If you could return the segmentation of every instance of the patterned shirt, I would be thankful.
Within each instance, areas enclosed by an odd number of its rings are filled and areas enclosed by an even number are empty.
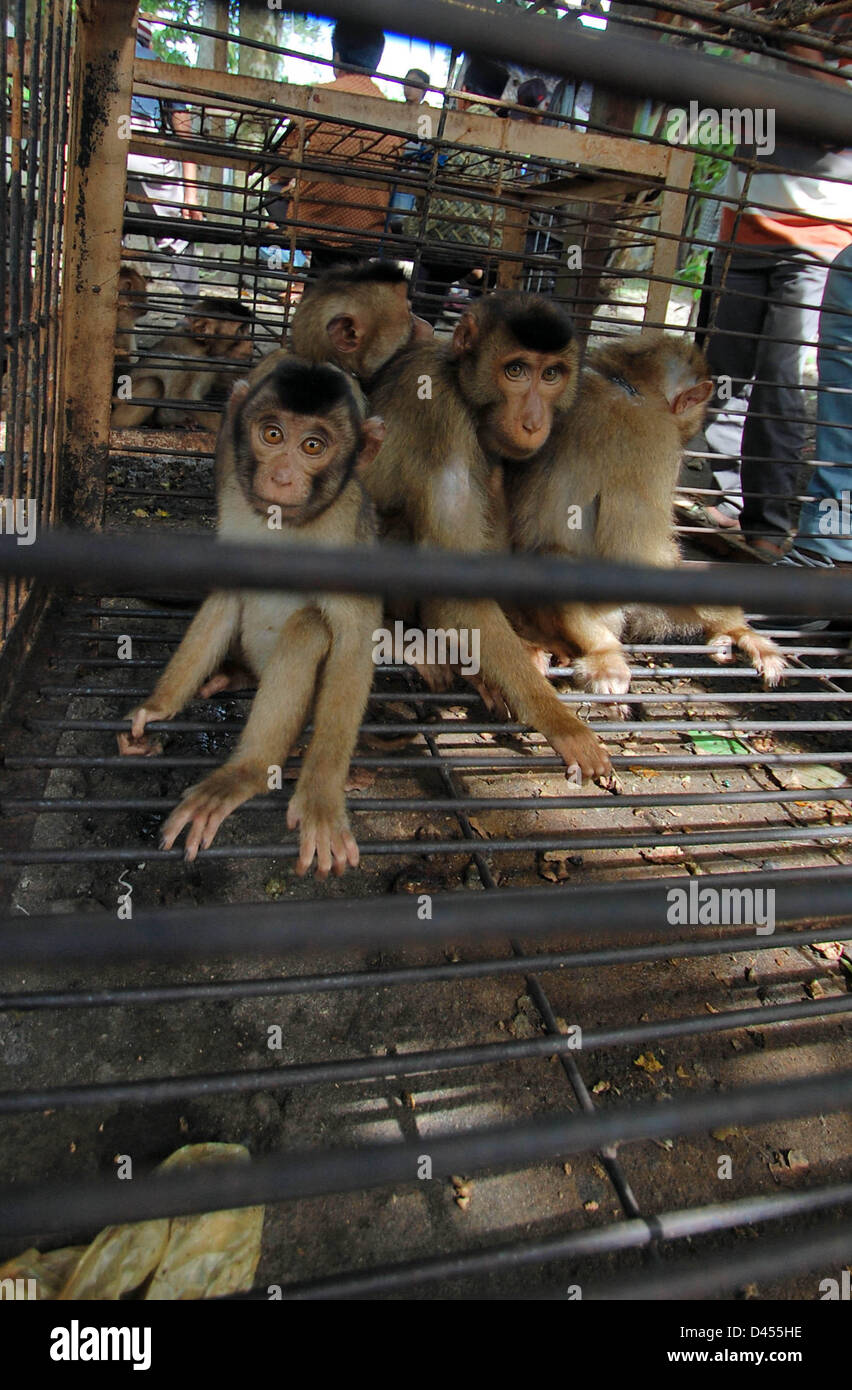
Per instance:
[[[403,135],[383,135],[378,132],[322,121],[306,125],[305,156],[308,163],[314,159],[340,166],[342,171],[355,165],[375,170],[382,182],[375,184],[364,181],[342,184],[312,180],[308,173],[297,173],[289,190],[289,215],[299,223],[310,223],[322,229],[329,227],[341,229],[340,233],[324,230],[318,235],[308,228],[300,229],[300,234],[324,245],[346,245],[352,241],[347,232],[371,233],[379,236],[383,233],[395,167],[405,139]],[[370,77],[360,74],[347,74],[319,88],[387,99]],[[282,148],[291,151],[299,147],[299,131],[294,126],[285,137]],[[290,171],[281,170],[281,179],[292,177]]]

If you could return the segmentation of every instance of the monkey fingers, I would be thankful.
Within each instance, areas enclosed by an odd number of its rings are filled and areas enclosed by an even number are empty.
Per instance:
[[[733,659],[734,644],[749,659],[767,687],[772,688],[778,685],[786,672],[787,668],[783,653],[772,640],[759,634],[747,626],[711,637],[708,643],[711,657],[717,664],[729,664]]]
[[[142,707],[132,710],[127,717],[131,722],[130,731],[122,731],[117,734],[117,740],[119,751],[122,756],[152,756],[162,753],[163,745],[160,739],[146,734],[145,730],[147,723],[167,720],[170,716],[170,712],[152,707]]]
[[[608,649],[589,652],[576,660],[574,670],[576,683],[584,690],[599,694],[626,694],[630,687],[630,670],[623,652],[620,648]]]
[[[748,628],[736,635],[736,643],[739,648],[752,662],[756,670],[762,676],[765,687],[772,688],[778,685],[787,671],[784,655],[772,640]]]
[[[581,785],[584,780],[590,780],[607,785],[613,773],[612,767],[608,753],[595,734],[578,720],[571,720],[574,725],[570,732],[562,734],[548,734],[548,741],[566,764],[566,778],[576,785]]]
[[[192,863],[200,850],[210,847],[220,826],[232,811],[265,787],[265,783],[258,785],[252,769],[244,764],[230,763],[216,771],[186,792],[182,800],[166,821],[161,832],[161,848],[170,850],[185,827],[190,826],[185,843],[185,861]]]
[[[316,857],[316,877],[321,880],[327,878],[330,871],[336,876],[342,875],[348,866],[357,868],[360,861],[358,846],[351,832],[344,805],[334,806],[313,799],[310,794],[296,793],[291,799],[287,813],[287,824],[290,829],[300,828],[300,849],[296,867],[297,874],[302,877],[309,871]]]

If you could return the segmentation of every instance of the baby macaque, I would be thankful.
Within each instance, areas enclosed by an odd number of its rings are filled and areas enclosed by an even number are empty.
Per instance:
[[[128,397],[123,399],[120,380],[113,405],[110,423],[112,429],[131,428],[148,423],[165,428],[186,425],[213,431],[219,426],[219,412],[201,409],[202,403],[231,384],[233,377],[247,369],[253,354],[252,332],[253,322],[248,309],[237,300],[207,296],[199,299],[190,314],[169,334],[157,341],[129,371],[130,379]]]
[[[312,708],[314,731],[286,816],[289,829],[301,828],[297,873],[306,874],[316,857],[318,878],[359,865],[359,852],[345,812],[345,781],[373,678],[372,634],[381,624],[381,601],[370,597],[261,591],[215,592],[206,599],[148,701],[129,715],[131,729],[118,735],[123,754],[152,754],[161,750],[145,731],[150,722],[172,719],[193,696],[227,688],[227,678],[219,674],[228,660],[252,672],[259,686],[239,744],[228,762],[189,790],[163,826],[162,844],[169,849],[186,828],[186,860],[210,846],[222,821],[243,802],[269,788],[270,767],[282,767]],[[366,415],[345,373],[330,365],[313,365],[279,351],[271,354],[232,392],[217,440],[218,534],[225,540],[249,543],[340,547],[375,544],[376,526],[372,505],[355,474],[377,454],[385,434],[382,421]]]
[[[693,345],[671,336],[648,333],[628,337],[588,353],[574,406],[559,415],[545,447],[520,467],[505,462],[502,474],[514,548],[581,560],[588,558],[674,568],[680,559],[671,512],[684,445],[701,426],[713,387],[703,355]],[[629,690],[630,674],[620,637],[629,617],[659,640],[674,627],[701,629],[718,662],[731,661],[735,645],[748,657],[769,687],[777,684],[784,672],[784,656],[773,642],[747,625],[742,609],[683,606],[631,609],[629,605],[564,603],[509,612],[515,629],[527,640],[562,659],[577,656],[575,670],[579,684],[594,693],[619,694]]]

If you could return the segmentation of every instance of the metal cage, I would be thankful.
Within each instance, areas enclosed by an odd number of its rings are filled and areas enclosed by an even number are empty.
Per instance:
[[[403,71],[380,70],[382,97],[324,86],[331,56],[324,29],[300,48],[280,13],[244,5],[241,33],[228,32],[228,4],[199,5],[200,22],[165,25],[187,62],[134,57],[134,0],[0,0],[4,182],[4,517],[2,958],[0,1259],[91,1238],[105,1223],[268,1203],[256,1297],[459,1296],[708,1297],[737,1293],[807,1300],[849,1260],[850,1226],[852,720],[848,708],[851,580],[846,575],[742,564],[700,566],[708,533],[697,514],[729,494],[703,444],[688,451],[678,496],[685,566],[675,572],[422,553],[252,555],[211,541],[213,434],[149,424],[109,431],[119,268],[145,270],[148,310],[135,331],[140,356],[185,315],[196,294],[217,293],[250,309],[256,355],[281,343],[306,274],[335,248],[409,263],[415,301],[445,333],[481,287],[534,288],[566,303],[589,341],[645,327],[712,336],[736,245],[718,229],[723,209],[741,219],[760,160],[666,134],[672,107],[741,105],[744,70],[755,105],[773,110],[778,132],[838,147],[848,129],[848,93],[813,76],[852,60],[849,24],[797,28],[797,76],[747,66],[748,55],[785,58],[786,20],[721,12],[700,0],[585,7],[423,2],[411,20],[435,60],[424,105],[398,101]],[[228,754],[251,693],[196,703],[168,727],[169,748],[157,759],[120,759],[113,736],[183,633],[195,596],[214,583],[309,590],[316,582],[351,592],[742,602],[783,645],[791,671],[779,691],[685,638],[629,645],[632,693],[614,700],[572,690],[570,666],[551,672],[612,749],[617,787],[566,791],[558,760],[534,732],[488,719],[472,690],[430,693],[407,666],[378,675],[353,767],[362,870],[325,885],[294,879],[285,790],[246,804],[192,867],[157,846],[161,818],[192,779]],[[244,1169],[151,1179],[148,1169],[193,1139],[242,1140],[255,1160]],[[797,407],[807,440],[789,507],[806,497],[819,393],[813,345]],[[471,114],[463,93],[470,54],[506,63],[507,89]],[[390,2],[329,0],[329,13],[399,27]],[[523,74],[543,74],[550,105],[542,122],[516,100]],[[109,1180],[116,1154],[131,1155],[143,1175],[129,1185]],[[188,220],[187,163],[204,218]],[[737,197],[724,189],[727,168],[746,171]]]

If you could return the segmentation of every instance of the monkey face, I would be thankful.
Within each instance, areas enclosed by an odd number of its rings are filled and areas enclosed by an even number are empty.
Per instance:
[[[493,365],[496,399],[487,407],[479,433],[485,452],[499,454],[511,460],[519,461],[530,457],[545,444],[552,430],[555,410],[559,407],[576,374],[573,358],[563,353],[553,354],[517,350],[495,358]]]
[[[337,493],[355,466],[357,440],[347,411],[338,410],[326,415],[302,415],[271,405],[250,420],[248,443],[254,466],[250,498],[257,510],[265,512],[271,504],[279,506],[286,518],[297,525],[321,509],[311,504]]]
[[[312,366],[293,358],[286,358],[252,390],[243,382],[235,388],[229,410],[233,422],[236,474],[249,505],[259,514],[268,515],[270,506],[280,507],[282,516],[290,525],[301,526],[327,509],[343,489],[355,469],[375,457],[386,433],[381,419],[362,420],[351,387],[343,373],[331,366]]]
[[[529,458],[545,445],[553,426],[555,411],[569,408],[576,394],[578,373],[578,350],[569,319],[562,310],[537,295],[488,295],[460,321],[454,332],[452,350],[457,359],[460,391],[477,416],[479,440],[486,453],[518,462]]]

